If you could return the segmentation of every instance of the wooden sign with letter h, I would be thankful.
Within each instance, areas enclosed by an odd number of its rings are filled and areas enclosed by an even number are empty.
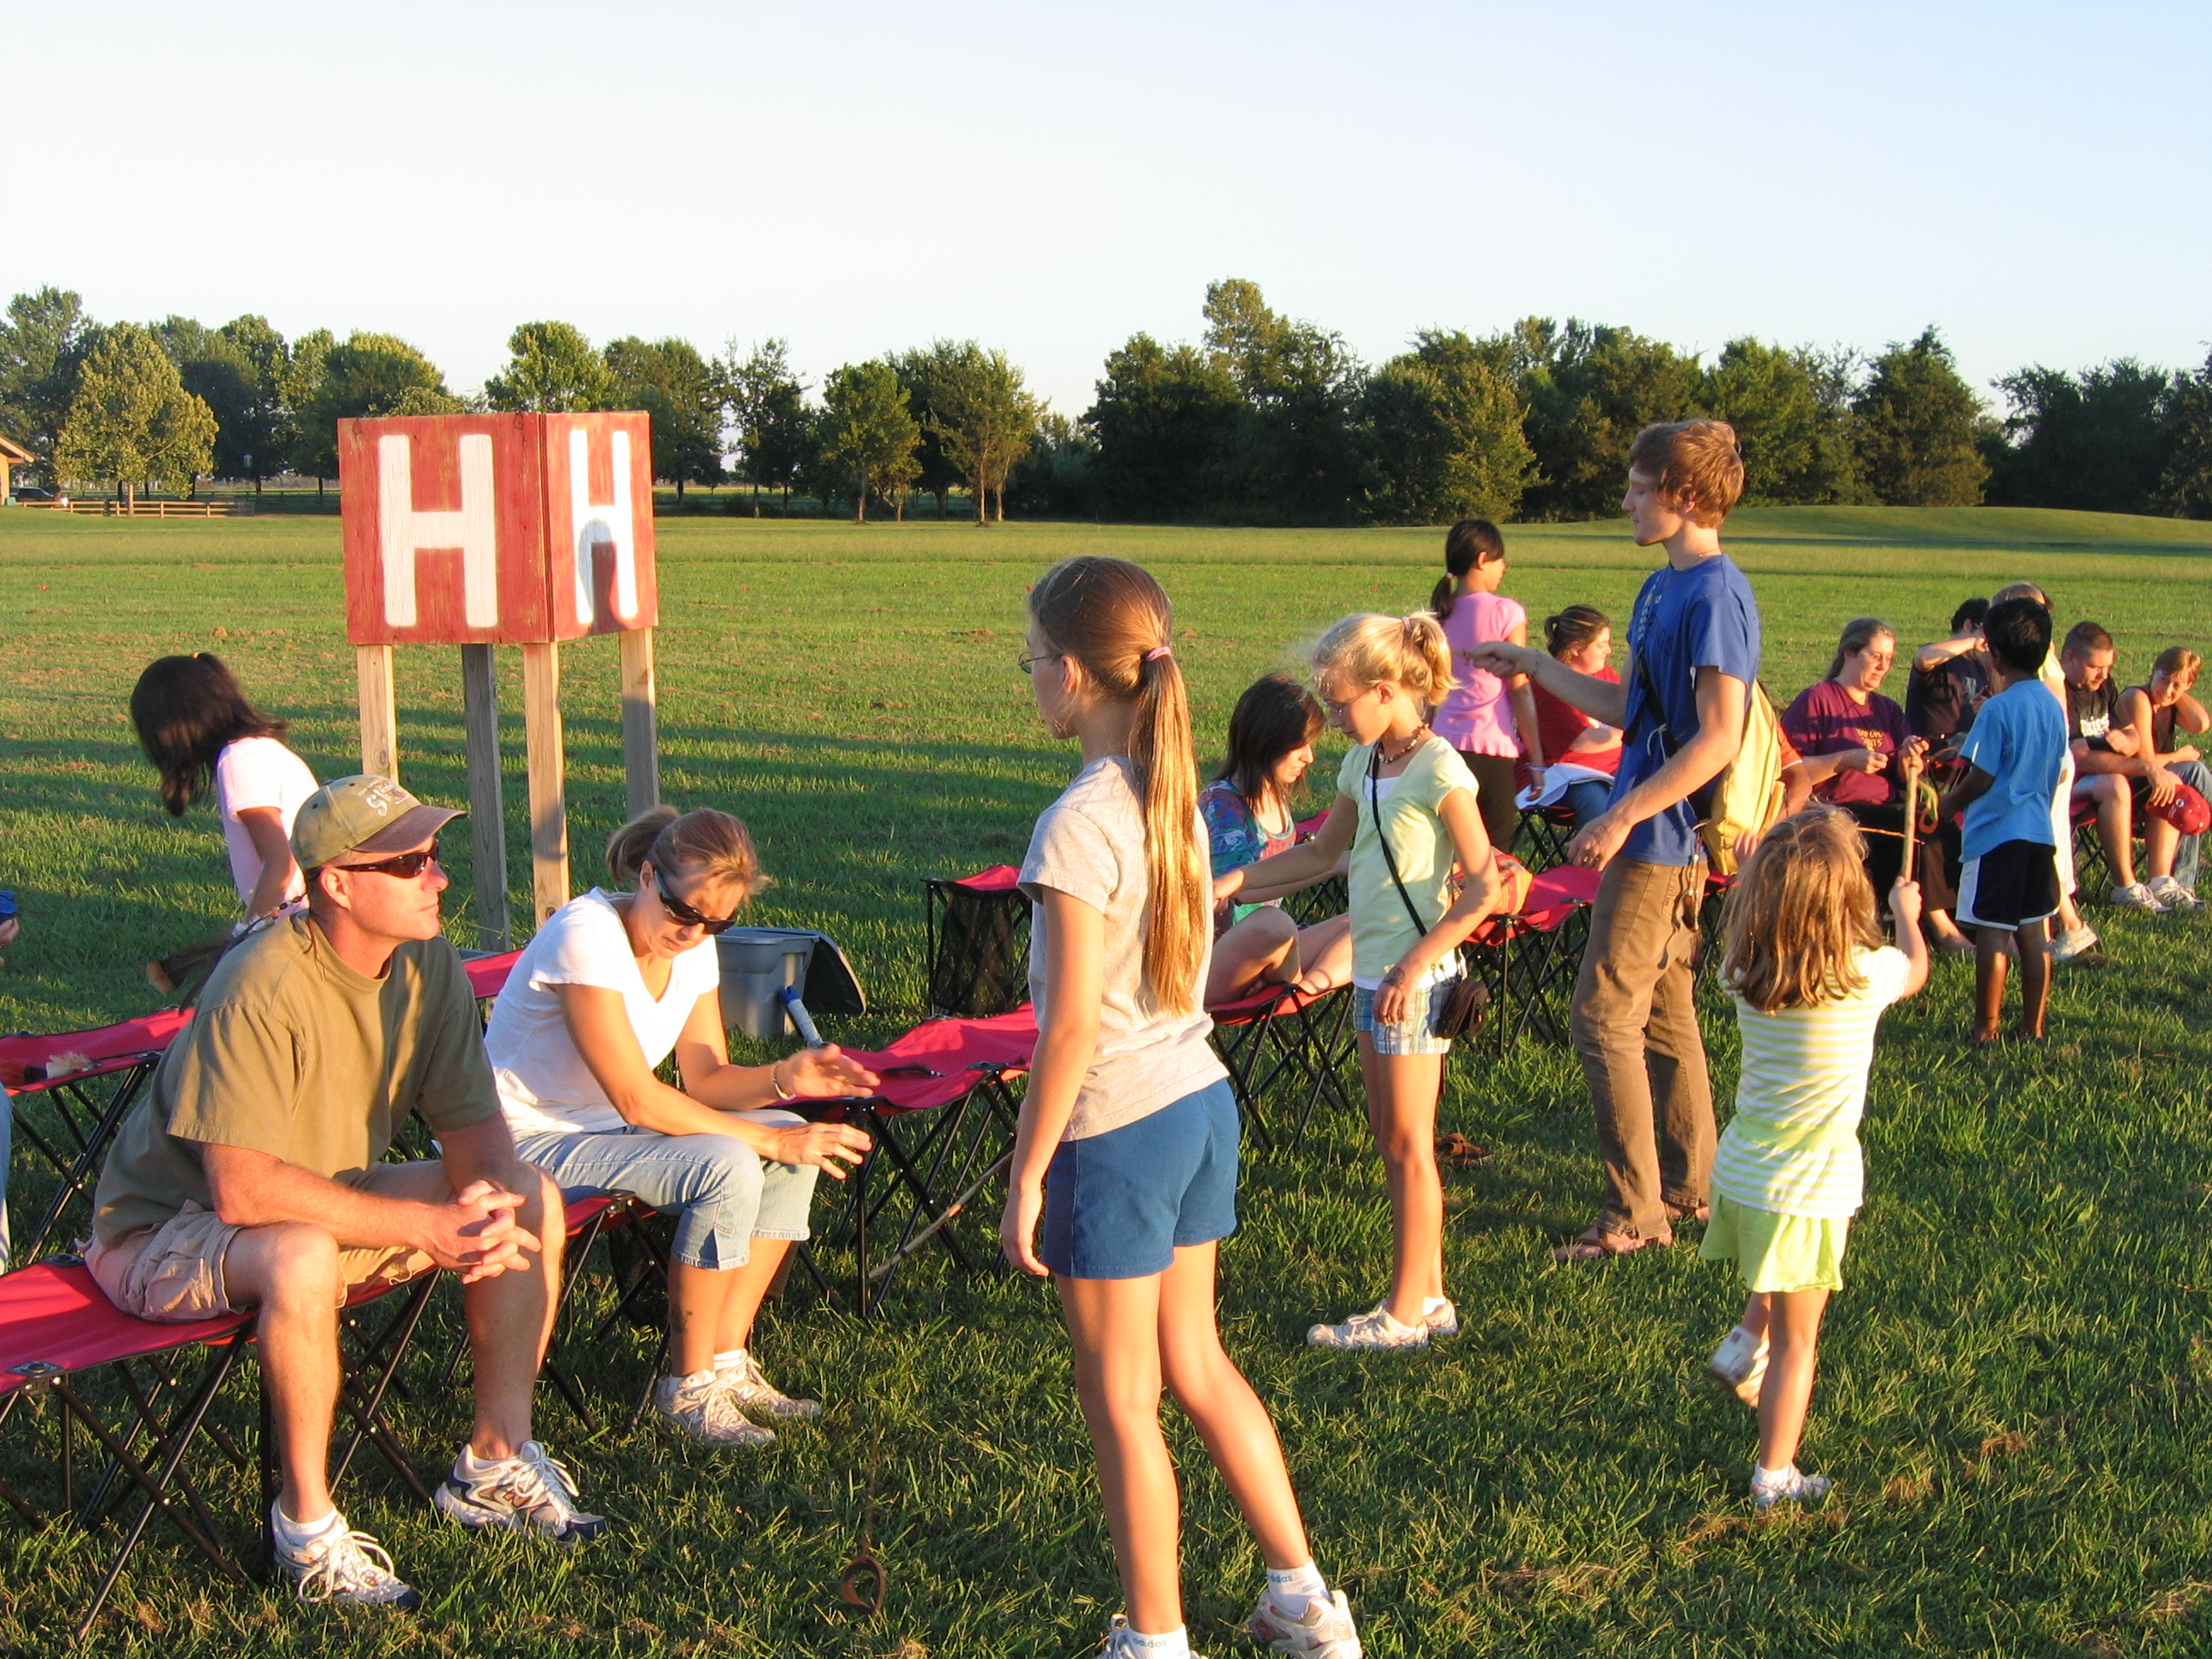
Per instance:
[[[632,814],[659,801],[652,631],[657,620],[649,418],[642,412],[587,414],[490,414],[343,420],[338,424],[349,638],[356,647],[364,771],[398,778],[392,651],[397,644],[433,643],[460,646],[480,937],[485,949],[508,948],[494,647],[521,647],[535,911],[539,923],[568,897],[558,644],[606,632],[619,635],[627,797]]]

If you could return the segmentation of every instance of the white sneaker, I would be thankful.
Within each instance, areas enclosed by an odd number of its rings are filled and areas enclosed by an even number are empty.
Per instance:
[[[1455,1304],[1447,1297],[1439,1308],[1424,1313],[1422,1322],[1432,1338],[1449,1338],[1458,1334],[1461,1328]]]
[[[1755,1337],[1741,1325],[1733,1328],[1712,1356],[1706,1368],[1708,1375],[1755,1410],[1758,1407],[1770,1352],[1768,1337],[1763,1334]]]
[[[2118,908],[2139,910],[2151,915],[2164,914],[2166,907],[2145,884],[2140,881],[2123,886],[2116,887],[2109,896],[2108,903]]]
[[[763,1415],[781,1419],[809,1419],[819,1415],[822,1409],[819,1401],[792,1398],[775,1388],[765,1377],[753,1356],[748,1351],[740,1361],[716,1369],[714,1385],[743,1413],[758,1412]]]
[[[2189,888],[2181,884],[2176,878],[2169,874],[2152,878],[2148,884],[2148,891],[2169,911],[2192,911],[2204,908],[2203,902]]]
[[[776,1437],[773,1431],[749,1420],[710,1372],[696,1382],[674,1376],[662,1376],[654,1386],[653,1407],[668,1427],[704,1444],[729,1446],[763,1446],[773,1443]]]
[[[2085,925],[2063,931],[2049,945],[2049,952],[2054,963],[2063,963],[2075,960],[2094,950],[2100,942],[2098,936]]]
[[[1291,1620],[1274,1602],[1271,1593],[1263,1589],[1254,1612],[1243,1628],[1248,1634],[1266,1644],[1272,1651],[1305,1659],[1361,1659],[1363,1649],[1342,1590],[1310,1598],[1302,1618]]]
[[[1340,1324],[1315,1324],[1307,1334],[1307,1342],[1312,1346],[1343,1350],[1380,1351],[1426,1347],[1433,1331],[1427,1322],[1410,1327],[1400,1323],[1389,1315],[1386,1304],[1379,1304],[1369,1313],[1353,1316]]]
[[[1749,1492],[1754,1507],[1763,1511],[1781,1502],[1803,1503],[1818,1501],[1827,1494],[1832,1484],[1829,1478],[1820,1475],[1808,1475],[1798,1471],[1794,1463],[1783,1471],[1771,1475],[1755,1463]]]
[[[301,1600],[333,1601],[350,1605],[387,1607],[410,1612],[420,1606],[421,1595],[396,1576],[391,1557],[372,1535],[350,1529],[341,1515],[331,1528],[297,1550],[288,1547],[273,1523],[276,1511],[272,1508],[271,1540],[275,1565],[294,1585]]]
[[[534,1530],[560,1543],[579,1543],[599,1536],[610,1525],[605,1518],[581,1511],[576,1505],[578,1493],[569,1471],[534,1439],[526,1442],[515,1456],[481,1465],[473,1474],[465,1473],[458,1459],[450,1476],[434,1493],[434,1506],[449,1519],[473,1529]]]
[[[1100,1659],[1139,1659],[1142,1651],[1137,1645],[1138,1635],[1128,1625],[1125,1615],[1115,1613],[1110,1620],[1107,1639],[1100,1652]],[[1191,1659],[1200,1659],[1188,1648],[1187,1639],[1183,1651]]]

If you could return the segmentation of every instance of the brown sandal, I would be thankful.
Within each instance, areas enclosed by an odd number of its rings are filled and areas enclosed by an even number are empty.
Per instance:
[[[1564,1263],[1602,1261],[1650,1247],[1672,1245],[1672,1235],[1644,1238],[1611,1230],[1599,1224],[1594,1225],[1566,1244],[1553,1249],[1549,1254],[1554,1261]]]

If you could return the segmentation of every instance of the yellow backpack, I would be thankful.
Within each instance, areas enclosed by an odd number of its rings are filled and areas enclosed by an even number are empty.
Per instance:
[[[1699,813],[1697,830],[1714,875],[1733,877],[1739,868],[1738,845],[1746,835],[1762,835],[1781,817],[1786,792],[1781,779],[1781,733],[1776,712],[1760,682],[1754,680],[1748,688],[1744,727],[1738,753],[1712,781],[1692,794],[1690,803]],[[1669,754],[1681,746],[1665,720],[1664,708],[1641,655],[1637,658],[1637,672],[1645,696],[1657,716]]]

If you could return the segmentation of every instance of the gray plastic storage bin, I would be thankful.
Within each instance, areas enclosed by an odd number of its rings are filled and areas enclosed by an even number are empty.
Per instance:
[[[816,935],[803,931],[739,927],[717,937],[721,973],[720,999],[723,1020],[729,1027],[757,1039],[779,1039],[793,1030],[778,994],[786,987],[804,985]]]
[[[866,1012],[866,998],[837,945],[825,935],[810,930],[735,927],[716,939],[721,974],[720,998],[725,1024],[753,1038],[772,1040],[797,1035],[778,994],[785,987],[797,986],[811,1014],[856,1015]]]

